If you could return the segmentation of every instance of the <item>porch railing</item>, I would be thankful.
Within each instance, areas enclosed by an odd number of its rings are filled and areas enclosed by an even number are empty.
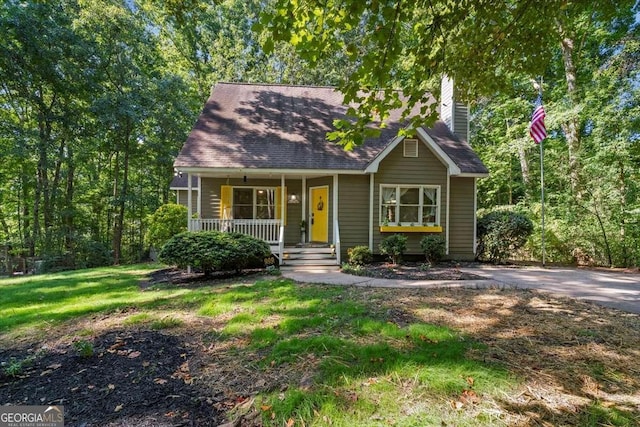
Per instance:
[[[281,220],[261,219],[256,220],[250,219],[190,219],[189,231],[208,231],[235,232],[249,235],[263,240],[272,245],[278,245],[279,243]]]

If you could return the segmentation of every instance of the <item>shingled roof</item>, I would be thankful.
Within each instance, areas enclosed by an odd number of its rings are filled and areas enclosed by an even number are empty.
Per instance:
[[[402,125],[393,114],[388,127],[384,129],[379,137],[367,139],[363,145],[349,152],[334,143],[326,140],[326,134],[333,130],[333,120],[345,117],[346,108],[342,103],[343,96],[333,88],[325,87],[220,83],[215,85],[210,96],[174,164],[175,168],[276,169],[320,170],[319,169],[364,171],[382,150],[393,141]],[[465,174],[486,174],[487,170],[466,141],[462,141],[450,132],[446,124],[439,122],[432,128],[424,130]]]

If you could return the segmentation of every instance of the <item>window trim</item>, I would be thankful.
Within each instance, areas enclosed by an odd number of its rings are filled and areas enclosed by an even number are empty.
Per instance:
[[[278,190],[278,187],[266,186],[231,186],[231,197],[230,204],[232,215],[234,219],[254,220],[258,220],[257,215],[257,190],[269,190],[273,191],[274,197],[274,217],[269,219],[277,219],[278,215],[276,211],[277,211],[276,194]],[[236,218],[234,214],[236,205],[235,200],[235,189],[252,189],[252,218]],[[249,206],[247,205],[241,205],[244,206]]]
[[[393,230],[402,231],[406,228],[413,228],[418,227],[423,228],[427,228],[430,230],[415,230],[418,231],[442,231],[441,222],[441,185],[419,184],[387,184],[381,183],[379,186],[379,225],[382,231],[389,231]],[[394,188],[396,196],[395,205],[396,215],[399,215],[401,205],[399,196],[401,188],[417,188],[419,192],[419,200],[418,204],[419,212],[419,221],[415,223],[397,221],[393,222],[387,222],[383,221],[383,190],[386,188]],[[425,203],[424,202],[424,189],[437,189],[436,204],[436,221],[432,223],[423,223],[422,221],[424,214]]]
[[[415,158],[419,157],[419,148],[418,139],[414,138],[405,138],[403,142],[403,157],[411,158]],[[408,151],[407,147],[411,148]]]

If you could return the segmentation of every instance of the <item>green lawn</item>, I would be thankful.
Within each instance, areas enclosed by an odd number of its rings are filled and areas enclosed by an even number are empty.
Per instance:
[[[266,425],[324,425],[343,426],[506,425],[518,418],[511,418],[508,409],[497,409],[522,383],[523,379],[502,365],[482,362],[486,347],[470,336],[448,327],[422,322],[417,318],[406,317],[396,321],[386,298],[393,293],[378,293],[356,288],[302,285],[278,277],[262,279],[249,284],[213,284],[189,288],[166,285],[141,291],[138,282],[158,265],[124,266],[0,280],[0,340],[6,342],[13,337],[31,336],[99,314],[106,316],[114,313],[121,325],[157,329],[173,328],[172,333],[194,333],[190,323],[194,318],[215,320],[218,327],[202,333],[202,344],[229,344],[225,350],[227,359],[244,360],[247,354],[260,355],[251,359],[252,369],[260,373],[279,368],[292,372],[291,383],[283,388],[264,387],[249,409],[259,413]],[[597,406],[603,412],[585,425],[632,425],[634,420],[626,413],[612,415],[611,408]],[[239,417],[244,408],[230,415]],[[220,357],[213,362],[222,363],[226,357]]]

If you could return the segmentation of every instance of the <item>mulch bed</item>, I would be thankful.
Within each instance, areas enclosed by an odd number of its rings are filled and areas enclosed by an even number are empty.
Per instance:
[[[0,353],[0,360],[17,362],[32,359],[15,378],[0,371],[0,402],[4,405],[65,405],[65,425],[81,427],[123,425],[173,426],[190,425],[203,426],[218,425],[224,422],[224,416],[205,400],[191,375],[189,363],[193,353],[189,345],[176,337],[155,331],[135,330],[120,330],[87,340],[93,347],[93,356],[83,356],[72,346],[49,349],[36,348],[8,350]]]
[[[430,266],[420,262],[403,262],[400,264],[394,265],[387,262],[380,262],[366,265],[358,269],[356,274],[360,276],[389,279],[412,280],[456,281],[461,280],[487,280],[481,276],[460,271],[461,264],[455,263],[442,263]],[[464,266],[470,266],[473,264],[464,264]],[[348,273],[353,274],[351,271],[344,271]]]

